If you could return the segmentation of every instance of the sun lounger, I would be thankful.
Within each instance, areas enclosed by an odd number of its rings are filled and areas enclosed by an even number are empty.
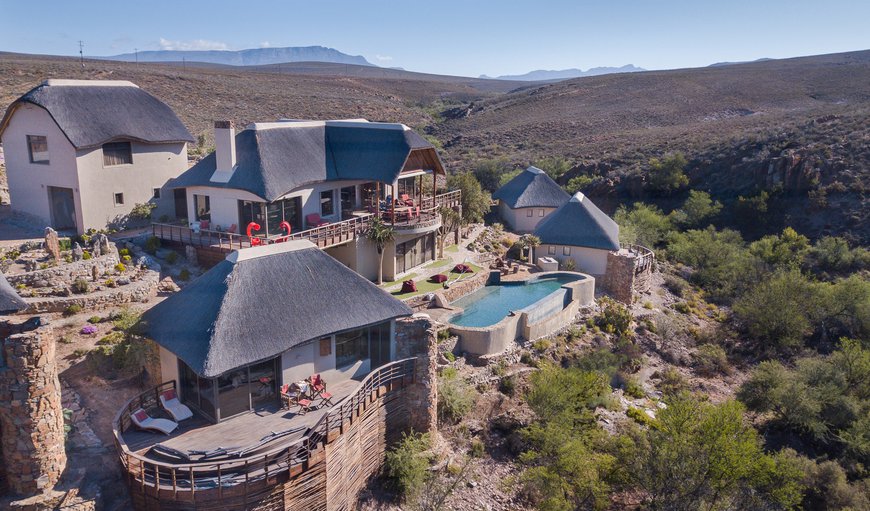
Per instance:
[[[322,219],[319,214],[315,213],[310,214],[306,215],[305,220],[308,228],[313,228],[327,225],[330,223]]]
[[[173,418],[177,422],[179,422],[193,417],[193,414],[190,408],[180,402],[177,396],[175,389],[170,389],[161,393],[159,397],[162,406]]]
[[[155,418],[150,417],[144,410],[140,408],[135,411],[131,416],[131,421],[139,428],[145,430],[157,431],[169,435],[178,427],[178,424],[169,419]]]

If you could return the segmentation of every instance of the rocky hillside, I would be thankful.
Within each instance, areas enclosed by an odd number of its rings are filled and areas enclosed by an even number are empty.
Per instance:
[[[620,74],[578,79],[518,91],[446,110],[430,131],[443,142],[449,161],[459,167],[482,159],[503,157],[518,166],[545,157],[566,157],[575,167],[560,179],[563,183],[580,174],[599,177],[585,191],[613,207],[626,200],[654,200],[667,207],[670,199],[652,196],[646,189],[644,171],[649,158],[679,150],[687,155],[690,187],[706,189],[728,204],[741,195],[749,196],[766,189],[780,214],[771,225],[786,222],[804,225],[814,234],[852,230],[852,236],[865,243],[870,239],[865,220],[868,210],[864,192],[870,170],[870,121],[870,51],[682,70]]]

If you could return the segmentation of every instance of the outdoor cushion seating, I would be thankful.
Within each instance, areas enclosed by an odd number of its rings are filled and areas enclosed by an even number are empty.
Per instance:
[[[238,229],[237,224],[232,224],[232,225],[228,227],[226,232],[229,233],[233,234],[237,233]]]
[[[309,382],[312,396],[320,398],[320,406],[325,405],[332,405],[332,394],[326,391],[326,383],[319,374],[312,375],[307,381]]]
[[[453,269],[453,272],[460,273],[471,273],[472,269],[468,265],[461,263],[456,265]]]
[[[169,389],[160,394],[159,399],[162,406],[173,418],[177,422],[179,422],[193,417],[193,414],[190,408],[180,402],[177,396],[175,389]]]
[[[416,283],[412,280],[407,280],[402,283],[401,293],[417,292],[417,288]]]
[[[141,407],[131,414],[131,420],[139,429],[157,431],[169,435],[178,427],[178,424],[168,419],[150,417]]]
[[[318,213],[312,213],[305,216],[306,223],[309,228],[324,226],[329,224],[329,222],[322,219]]]
[[[436,274],[431,277],[430,276],[430,281],[436,283],[442,283],[447,281],[448,279],[447,275],[441,274]]]
[[[199,223],[201,231],[202,230],[208,230],[210,225],[210,222],[206,220],[203,220]]]
[[[300,407],[300,414],[306,413],[309,409],[312,403],[310,399],[308,399],[304,389],[299,383],[284,384],[281,389],[281,396],[283,401],[288,409],[292,406],[295,405]]]

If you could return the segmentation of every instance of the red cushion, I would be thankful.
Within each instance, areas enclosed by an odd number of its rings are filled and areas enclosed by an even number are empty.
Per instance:
[[[147,414],[144,410],[140,410],[134,414],[134,416],[138,422],[143,422],[149,418]]]
[[[311,401],[307,399],[301,399],[297,401],[299,405],[307,407],[308,406],[311,404]]]
[[[326,399],[330,399],[332,396],[332,394],[328,392],[322,392],[320,395],[321,398]]]
[[[177,395],[175,390],[173,388],[162,393],[163,396],[165,400],[169,401],[170,400],[177,399]]]

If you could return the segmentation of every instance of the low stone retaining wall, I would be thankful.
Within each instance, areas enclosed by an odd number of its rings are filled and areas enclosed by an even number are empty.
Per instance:
[[[159,281],[159,273],[151,270],[141,270],[137,279],[129,284],[87,294],[64,297],[52,297],[24,298],[29,304],[24,314],[31,314],[53,312],[63,312],[73,305],[78,305],[84,310],[98,310],[124,303],[139,302],[146,302],[156,294]]]
[[[120,261],[113,245],[109,253],[95,258],[73,262],[20,274],[6,275],[7,280],[14,286],[21,284],[30,287],[36,288],[68,286],[78,277],[86,277],[89,281],[93,274],[93,270],[95,266],[100,276],[108,271],[114,271],[114,268]]]

